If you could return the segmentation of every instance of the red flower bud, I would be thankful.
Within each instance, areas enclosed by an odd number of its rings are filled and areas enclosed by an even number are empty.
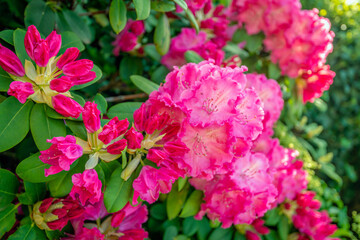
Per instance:
[[[24,41],[25,49],[30,58],[34,60],[34,50],[41,38],[40,34],[37,29],[34,25],[30,25],[32,26],[29,26],[27,31],[25,37]]]
[[[74,85],[79,85],[87,83],[95,79],[96,77],[96,73],[92,71],[91,71],[86,74],[81,76],[76,76],[71,78]]]
[[[40,66],[44,68],[47,64],[50,58],[49,51],[49,47],[46,41],[42,39],[41,39],[36,46],[33,51],[33,55],[35,63]]]
[[[105,144],[109,144],[110,142],[126,132],[127,129],[129,125],[129,121],[126,119],[120,121],[117,117],[115,117],[107,123],[103,128],[103,130],[98,136],[99,139]]]
[[[52,98],[52,103],[55,110],[59,113],[66,117],[69,117],[78,118],[83,110],[83,107],[78,103],[70,98],[65,96],[61,94],[59,94],[53,97]]]
[[[33,86],[32,84],[28,82],[15,81],[10,84],[10,86],[8,92],[9,95],[14,96],[22,103],[25,103],[28,97],[34,93]]]
[[[137,132],[132,126],[126,133],[124,136],[127,139],[128,143],[128,149],[136,149],[141,148],[141,143],[143,139],[143,135],[139,132]]]
[[[69,77],[65,76],[63,76],[60,78],[51,80],[50,83],[50,89],[51,89],[58,92],[63,93],[68,91],[73,86],[73,82],[72,81]]]
[[[57,55],[61,47],[61,35],[56,33],[56,31],[52,31],[50,35],[48,35],[48,37],[44,40],[46,41],[50,51],[49,52],[49,56],[50,58]]]
[[[62,56],[61,56],[56,65],[59,69],[61,69],[67,64],[74,61],[78,57],[80,52],[76,47],[71,47],[73,48],[68,48]]]
[[[10,74],[21,77],[25,75],[25,71],[23,66],[20,60],[16,55],[15,53],[0,44],[0,65],[4,70]]]
[[[97,105],[96,103],[88,102],[86,102],[84,106],[84,110],[82,115],[83,117],[83,121],[87,131],[90,133],[94,133],[95,132],[99,129],[101,125],[100,120],[100,114],[102,113],[98,110]]]
[[[90,60],[86,59],[82,59],[80,60],[74,61],[69,63],[65,65],[62,69],[65,75],[72,77],[81,76],[87,74],[93,67],[93,62]]]
[[[126,148],[127,144],[127,140],[126,139],[122,139],[118,141],[116,141],[116,142],[112,144],[107,147],[107,152],[111,154],[118,155],[116,154],[121,154],[122,151]]]

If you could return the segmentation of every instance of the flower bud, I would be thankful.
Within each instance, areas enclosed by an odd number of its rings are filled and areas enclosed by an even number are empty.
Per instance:
[[[111,154],[117,155],[122,153],[122,151],[126,148],[127,144],[127,140],[126,139],[122,139],[118,141],[116,141],[116,142],[112,144],[107,147],[107,152]]]
[[[67,64],[74,61],[78,57],[80,52],[76,47],[71,47],[73,48],[68,48],[65,52],[59,59],[56,65],[59,69],[61,69]]]
[[[143,135],[139,132],[137,132],[132,126],[126,133],[124,136],[127,139],[128,143],[128,149],[136,149],[141,148],[141,143],[143,139]]]
[[[100,140],[105,144],[109,144],[110,142],[126,132],[127,129],[129,125],[129,121],[126,119],[120,121],[117,117],[115,117],[107,123],[103,128],[102,132],[98,135],[99,140]]]
[[[154,149],[149,149],[148,153],[146,157],[149,160],[157,164],[158,167],[164,160],[168,158],[168,156],[165,151]]]
[[[68,92],[73,85],[73,83],[70,78],[66,76],[63,76],[57,79],[54,79],[50,81],[50,89],[51,89],[60,93]]]
[[[71,79],[74,85],[79,85],[87,83],[95,79],[96,77],[96,73],[93,71],[91,71],[86,74],[85,75],[72,77]]]
[[[25,49],[27,53],[32,60],[36,60],[34,58],[34,50],[41,38],[40,34],[37,29],[34,25],[30,25],[32,26],[29,26],[25,36],[24,41]]]
[[[73,186],[69,195],[70,195],[73,200],[79,200],[84,207],[87,203],[89,203],[94,204],[100,201],[101,195],[101,190],[102,184],[98,177],[98,176],[97,172],[93,169],[89,169],[91,170],[86,170],[82,173],[77,173],[72,176],[72,180]]]
[[[34,93],[33,86],[32,84],[28,82],[14,81],[12,82],[11,83],[8,92],[9,95],[14,96],[22,103],[25,103],[28,97]]]
[[[42,39],[41,39],[36,46],[33,51],[33,54],[34,60],[37,65],[41,67],[45,67],[47,64],[50,58],[49,51],[49,47],[46,41]]]
[[[96,132],[100,127],[101,126],[100,117],[101,112],[98,110],[97,105],[96,103],[88,102],[86,102],[84,106],[84,110],[82,115],[83,117],[83,121],[86,128],[87,132],[92,133]]]
[[[55,95],[57,96],[52,97],[52,104],[54,109],[59,113],[66,117],[69,117],[78,118],[83,110],[84,110],[82,106],[78,103],[70,98],[65,96],[61,94]]]
[[[145,29],[144,22],[142,21],[134,21],[130,23],[130,31],[134,33],[137,37],[138,36],[144,33]]]
[[[16,55],[15,53],[0,44],[0,65],[4,70],[10,74],[21,77],[25,75],[25,71],[23,66],[20,60]]]
[[[246,231],[246,234],[245,235],[247,240],[261,240],[261,238],[255,233],[251,231]]]
[[[135,171],[140,162],[141,158],[141,154],[138,154],[133,160],[129,162],[125,169],[123,170],[121,174],[121,178],[125,180],[126,181],[130,178],[131,174]]]
[[[87,74],[93,67],[93,62],[90,60],[86,59],[82,59],[80,60],[74,61],[69,63],[65,65],[62,69],[65,75],[72,77],[81,76]]]
[[[52,31],[50,35],[48,35],[48,37],[44,40],[46,41],[48,46],[49,46],[49,56],[50,58],[57,55],[61,47],[61,35],[56,33],[56,31]]]

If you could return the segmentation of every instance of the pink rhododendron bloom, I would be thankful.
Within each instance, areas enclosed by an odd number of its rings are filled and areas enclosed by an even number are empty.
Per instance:
[[[127,141],[126,139],[122,139],[118,141],[117,141],[110,145],[106,148],[108,153],[116,155],[117,154],[121,154],[124,149],[125,149],[127,145]]]
[[[195,12],[206,7],[208,8],[211,7],[212,2],[210,1],[212,0],[185,0],[185,1],[187,4],[189,8],[190,9],[194,12]],[[211,6],[206,6],[206,5],[210,5]]]
[[[90,170],[86,170],[82,173],[74,174],[72,177],[73,186],[69,195],[75,200],[78,199],[81,203],[83,206],[87,204],[88,203],[94,204],[100,200],[101,196],[101,190],[102,184],[100,180],[99,181],[97,172],[93,169],[88,169]]]
[[[112,42],[113,47],[114,45],[113,54],[116,56],[118,56],[120,52],[129,52],[139,47],[139,38],[145,31],[144,21],[137,21],[129,20],[126,25],[124,29],[117,35],[115,41]]]
[[[109,121],[103,128],[102,132],[98,135],[98,137],[104,144],[108,144],[113,140],[120,136],[121,135],[125,134],[129,125],[129,121],[127,119],[121,120],[120,120],[116,117],[115,117]]]
[[[66,117],[69,117],[78,118],[83,110],[83,107],[78,103],[70,98],[65,96],[61,94],[59,94],[53,97],[52,98],[52,104],[55,110],[59,113]]]
[[[45,176],[53,175],[60,172],[64,170],[69,172],[70,168],[70,165],[77,159],[82,156],[83,150],[80,145],[76,144],[76,140],[74,136],[69,135],[65,137],[55,137],[51,140],[47,140],[47,142],[52,143],[51,147],[49,149],[40,152],[41,154],[39,157],[41,161],[52,166],[48,169],[45,169]]]
[[[313,71],[309,70],[303,73],[299,79],[298,80],[298,87],[303,97],[303,102],[305,103],[309,101],[309,102],[313,102],[315,98],[320,98],[324,91],[328,90],[330,86],[333,82],[333,78],[336,76],[335,72],[331,71],[329,65],[325,65]]]
[[[173,177],[172,171],[165,168],[156,169],[152,167],[148,166],[144,166],[142,169],[138,178],[134,180],[133,184],[134,192],[133,203],[136,204],[138,197],[147,202],[151,204],[155,202],[158,198],[160,192],[165,194],[170,192],[172,184],[175,182],[176,178]]]
[[[25,103],[28,97],[34,93],[33,86],[31,83],[18,81],[13,81],[10,85],[9,89],[7,93],[12,96],[16,97],[21,103]]]
[[[12,51],[5,47],[0,44],[0,65],[3,69],[5,71],[9,73],[10,74],[21,77],[25,75],[25,71],[23,66],[20,60],[16,55],[16,54],[12,52]]]
[[[92,133],[97,131],[101,127],[100,116],[101,112],[98,110],[97,105],[96,103],[92,102],[86,102],[84,106],[84,110],[82,113],[84,125],[85,125],[87,132]]]
[[[124,136],[127,141],[128,145],[128,149],[136,149],[141,148],[141,143],[143,139],[143,135],[139,132],[137,132],[132,126],[125,134]]]
[[[267,79],[265,75],[259,74],[254,73],[254,74],[246,74],[247,81],[247,85],[249,88],[254,87],[255,91],[263,103],[263,107],[265,115],[263,122],[264,128],[272,129],[274,124],[280,116],[284,103],[280,86],[276,81],[271,79]]]

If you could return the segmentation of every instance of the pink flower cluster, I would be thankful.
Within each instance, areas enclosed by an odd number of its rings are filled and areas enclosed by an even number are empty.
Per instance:
[[[15,80],[10,85],[8,94],[14,96],[23,104],[29,98],[38,103],[45,103],[64,116],[78,118],[83,109],[77,102],[71,99],[71,95],[69,91],[73,85],[80,85],[91,81],[96,78],[96,73],[90,70],[93,68],[93,62],[86,59],[76,60],[81,52],[76,48],[69,48],[61,55],[56,57],[61,47],[61,36],[54,31],[45,39],[42,39],[38,31],[35,26],[31,25],[27,30],[24,41],[25,49],[29,57],[36,63],[35,67],[31,61],[25,60],[25,68],[15,53],[1,45],[0,46],[0,66]]]
[[[239,23],[240,28],[244,24],[246,29],[249,34],[255,34],[261,31],[265,33],[265,38],[264,42],[267,50],[271,51],[271,60],[275,63],[279,63],[282,73],[294,78],[300,77],[304,84],[301,86],[304,92],[303,102],[312,101],[316,98],[322,95],[323,91],[327,90],[332,81],[335,73],[329,70],[329,67],[325,66],[326,58],[333,48],[332,42],[335,34],[330,30],[331,25],[328,19],[318,16],[318,9],[308,10],[301,10],[301,5],[299,0],[264,0],[233,0],[230,9],[230,18]],[[313,77],[310,81],[307,75],[302,77],[302,73],[307,73]],[[322,69],[326,70],[320,73]]]
[[[116,56],[118,56],[120,52],[129,52],[135,50],[142,52],[142,49],[140,49],[139,38],[144,34],[145,30],[144,22],[139,20],[135,21],[131,20],[129,20],[126,25],[124,29],[117,35],[115,40],[112,43],[113,47],[114,45],[113,54]]]

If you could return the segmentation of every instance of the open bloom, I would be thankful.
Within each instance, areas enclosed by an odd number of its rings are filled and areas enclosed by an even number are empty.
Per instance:
[[[143,21],[137,21],[129,20],[126,25],[124,29],[117,35],[115,40],[112,43],[113,47],[114,45],[113,54],[116,56],[118,56],[120,52],[129,52],[140,48],[140,45],[139,40],[141,36],[145,31],[145,26]]]
[[[98,179],[98,175],[96,171],[93,169],[89,169],[91,170],[86,170],[82,173],[74,174],[72,177],[73,186],[69,195],[75,200],[78,199],[83,206],[87,204],[88,203],[94,204],[100,201],[101,195],[101,190],[102,184],[100,180]]]
[[[67,117],[71,117],[78,118],[83,109],[80,104],[71,99],[72,95],[69,91],[72,86],[86,83],[93,80],[96,76],[96,72],[90,71],[93,67],[93,62],[86,59],[76,60],[80,51],[76,48],[68,48],[63,55],[57,56],[61,46],[61,36],[54,31],[45,39],[41,39],[40,34],[35,26],[31,25],[26,33],[24,41],[25,49],[29,57],[35,62],[35,66],[31,61],[25,60],[25,65],[23,66],[18,57],[10,50],[0,45],[0,66],[15,80],[11,85],[8,94],[16,97],[20,102],[24,103],[28,98],[38,103],[44,103],[55,109],[59,113]]]

